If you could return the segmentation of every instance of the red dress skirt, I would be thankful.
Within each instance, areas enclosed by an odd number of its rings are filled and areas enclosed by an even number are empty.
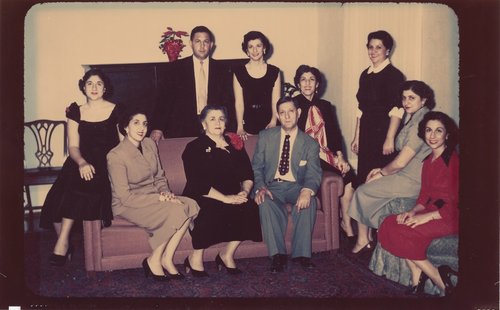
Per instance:
[[[426,208],[416,214],[421,214],[438,210],[442,219],[433,220],[413,228],[396,222],[397,215],[388,216],[381,225],[378,232],[378,239],[382,248],[396,256],[413,260],[423,260],[427,259],[426,251],[429,245],[434,239],[458,233],[458,186],[459,158],[455,152],[447,149],[440,157],[432,161],[432,154],[428,156],[424,162],[422,170],[422,186],[417,203],[422,205]]]

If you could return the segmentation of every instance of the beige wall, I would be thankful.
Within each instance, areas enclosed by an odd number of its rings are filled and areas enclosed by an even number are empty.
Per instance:
[[[160,37],[168,25],[189,32],[195,25],[207,25],[216,35],[216,48],[213,56],[218,59],[244,58],[245,54],[241,51],[241,41],[244,34],[251,30],[260,30],[268,36],[274,47],[274,53],[268,62],[281,68],[286,82],[293,82],[293,76],[298,65],[307,64],[318,67],[326,76],[327,86],[324,98],[335,104],[346,144],[350,144],[353,134],[357,102],[355,97],[360,72],[370,65],[365,46],[368,32],[384,28],[394,36],[397,45],[391,61],[411,79],[423,79],[435,89],[439,109],[448,113],[458,121],[458,22],[453,12],[447,6],[426,4],[358,4],[319,3],[253,3],[107,3],[55,3],[34,5],[25,18],[25,121],[43,118],[64,119],[65,106],[74,101],[83,103],[84,98],[78,89],[77,82],[84,73],[84,64],[99,64],[157,62],[168,61],[158,48]],[[33,143],[26,139],[26,154],[32,153]],[[48,187],[41,187],[39,197],[42,202]],[[349,161],[355,167],[357,158],[349,152]],[[185,57],[191,55],[190,47],[186,47],[181,55]],[[26,166],[34,165],[33,158],[26,156]],[[62,162],[64,158],[56,158],[56,163]]]

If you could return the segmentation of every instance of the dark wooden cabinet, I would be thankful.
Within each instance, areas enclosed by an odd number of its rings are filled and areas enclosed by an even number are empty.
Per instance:
[[[168,95],[168,87],[166,81],[170,74],[171,63],[166,62],[164,63],[148,63],[126,64],[108,64],[90,65],[89,68],[97,68],[101,70],[110,78],[112,86],[112,94],[109,101],[121,104],[127,107],[141,106],[145,111],[151,115],[154,111],[155,106],[163,96]],[[244,64],[249,59],[229,59],[220,61],[231,73],[234,66]],[[234,98],[231,80],[228,81],[228,91],[231,95],[230,96],[233,100],[228,110],[230,119],[234,119],[235,115],[234,111]],[[235,126],[235,122],[231,122],[231,127]],[[227,128],[230,130],[235,130],[235,128]]]
[[[168,63],[143,63],[141,64],[119,64],[91,65],[90,68],[97,68],[101,70],[108,76],[111,81],[112,87],[112,94],[110,101],[130,107],[135,106],[142,106],[148,113],[152,113],[158,97],[159,88],[162,84],[162,73],[168,70]]]

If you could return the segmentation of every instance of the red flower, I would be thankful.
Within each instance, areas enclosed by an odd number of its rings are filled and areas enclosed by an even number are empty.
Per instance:
[[[163,33],[162,38],[160,42],[159,48],[161,49],[163,54],[166,54],[170,57],[168,58],[177,59],[185,46],[181,38],[183,36],[188,36],[189,34],[184,31],[174,31],[171,27],[167,27],[168,31]]]
[[[244,142],[238,134],[231,132],[227,132],[226,135],[227,136],[230,138],[230,142],[233,147],[237,150],[242,150],[244,146]]]

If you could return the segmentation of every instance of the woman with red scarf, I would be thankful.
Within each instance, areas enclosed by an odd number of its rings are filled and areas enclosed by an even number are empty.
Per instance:
[[[300,91],[300,95],[293,98],[297,101],[302,112],[298,121],[298,127],[317,141],[320,145],[320,152],[321,166],[324,171],[331,171],[343,177],[344,185],[345,183],[344,193],[340,200],[342,215],[341,227],[348,237],[350,243],[355,240],[351,224],[351,218],[347,215],[347,210],[354,191],[351,184],[355,177],[355,174],[344,157],[342,150],[342,136],[335,112],[330,102],[319,98],[318,91],[322,85],[322,79],[320,71],[317,68],[306,65],[300,65],[296,71],[294,82],[296,86]]]

